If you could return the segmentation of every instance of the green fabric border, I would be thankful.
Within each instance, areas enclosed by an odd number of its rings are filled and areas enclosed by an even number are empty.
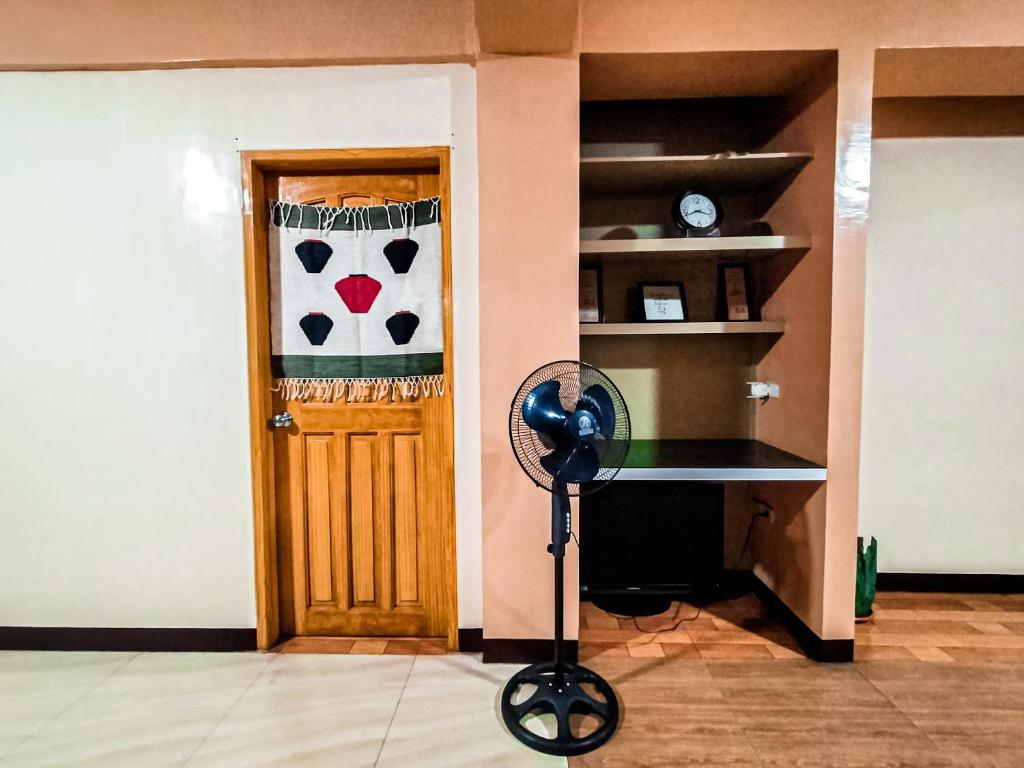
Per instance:
[[[444,373],[443,352],[398,355],[352,356],[278,355],[271,356],[271,371],[276,378],[378,378],[435,375]]]
[[[352,208],[353,211],[365,211],[364,215],[353,215],[347,222],[344,215],[336,216],[330,231],[354,231],[357,227],[360,231],[366,228],[366,217],[371,229],[378,230],[402,229],[402,208],[408,206],[390,204]],[[319,230],[321,219],[317,213],[317,209],[331,208],[327,206],[303,205],[294,204],[289,211],[285,223],[281,206],[276,205],[277,201],[271,201],[271,224],[277,227],[298,228],[300,213],[302,218],[302,228],[314,231]],[[417,226],[421,226],[439,222],[441,217],[440,197],[436,197],[412,202],[414,216],[406,214],[407,220]]]

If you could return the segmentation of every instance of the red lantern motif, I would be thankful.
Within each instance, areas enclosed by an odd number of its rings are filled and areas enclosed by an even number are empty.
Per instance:
[[[335,284],[336,291],[351,313],[360,314],[368,312],[373,304],[382,287],[380,282],[365,274],[357,274],[346,277]]]

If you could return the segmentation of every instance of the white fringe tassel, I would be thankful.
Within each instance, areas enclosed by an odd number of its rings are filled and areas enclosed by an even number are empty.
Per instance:
[[[372,208],[383,208],[387,216],[389,229],[393,231],[400,228],[409,233],[417,229],[416,202],[427,202],[431,204],[430,215],[432,222],[438,221],[440,197],[436,196],[418,201],[408,202],[394,202],[386,205],[345,207],[333,207],[273,200],[269,201],[270,217],[272,223],[275,219],[275,213],[279,214],[282,228],[287,228],[290,215],[293,210],[298,210],[298,222],[296,227],[301,235],[304,209],[312,209],[317,219],[317,228],[321,237],[328,237],[337,218],[341,216],[357,237],[362,233],[373,233],[373,228],[370,218]],[[392,221],[392,211],[396,207],[400,227]]]
[[[399,395],[406,397],[421,397],[443,396],[445,388],[445,380],[443,375],[421,376],[369,379],[322,378],[282,378],[276,380],[276,384],[272,391],[280,393],[283,400],[300,400],[304,402],[336,402],[342,400],[352,402],[363,399],[369,394],[374,401]]]

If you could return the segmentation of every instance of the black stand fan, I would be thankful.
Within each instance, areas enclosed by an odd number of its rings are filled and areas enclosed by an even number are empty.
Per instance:
[[[519,741],[542,753],[566,756],[580,755],[595,749],[610,739],[618,724],[618,704],[611,686],[595,672],[564,660],[564,553],[571,534],[570,498],[599,490],[617,474],[628,451],[630,435],[629,414],[620,392],[606,375],[589,365],[574,361],[560,361],[540,367],[521,385],[512,403],[509,426],[512,446],[519,463],[536,484],[551,492],[551,543],[548,548],[554,559],[554,659],[524,668],[510,679],[501,696],[501,713],[506,726]],[[557,728],[555,738],[545,738],[526,727],[523,720],[538,713],[554,716]],[[574,734],[571,725],[572,715],[587,715],[600,721],[600,725],[585,735]],[[526,686],[536,688],[522,702],[512,703],[517,691]]]

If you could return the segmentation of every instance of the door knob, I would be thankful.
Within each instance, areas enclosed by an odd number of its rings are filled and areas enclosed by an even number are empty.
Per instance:
[[[291,425],[293,421],[292,415],[287,410],[274,415],[270,421],[270,425],[274,428],[285,428]]]

